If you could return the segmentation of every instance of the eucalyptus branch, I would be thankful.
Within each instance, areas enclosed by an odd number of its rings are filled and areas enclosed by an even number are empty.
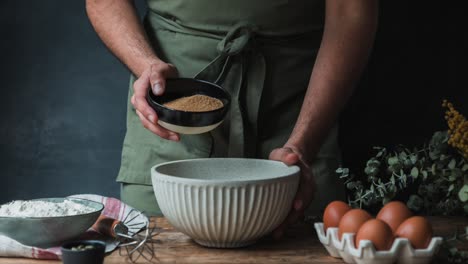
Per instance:
[[[466,135],[468,131],[468,121],[448,102],[444,101],[444,107],[448,108],[445,116],[449,130],[435,132],[429,142],[423,144],[421,148],[410,149],[401,145],[391,149],[383,147],[373,147],[376,152],[375,156],[370,158],[367,162],[363,174],[351,174],[348,168],[339,168],[337,172],[349,191],[348,200],[351,206],[369,207],[382,205],[394,199],[406,199],[407,206],[412,210],[421,214],[440,215],[468,215],[468,139]],[[452,244],[459,243],[466,243],[462,248],[468,249],[468,225],[463,233],[457,232],[453,237],[447,238],[443,246],[446,250],[443,262],[456,263],[468,263],[468,250],[460,250]]]
[[[367,161],[363,176],[351,174],[347,168],[341,168],[337,170],[350,192],[350,197],[349,201],[351,205],[371,206],[379,203],[383,204],[397,197],[401,193],[409,188],[416,188],[414,193],[410,193],[410,199],[406,201],[410,208],[421,213],[428,212],[435,214],[463,214],[468,215],[468,166],[465,159],[458,152],[450,151],[448,144],[448,133],[444,132],[436,132],[428,144],[424,144],[422,148],[411,150],[401,145],[391,151],[383,147],[374,147],[377,153]]]

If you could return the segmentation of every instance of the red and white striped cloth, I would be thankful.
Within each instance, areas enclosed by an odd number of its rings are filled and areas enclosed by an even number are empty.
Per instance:
[[[4,235],[0,235],[0,257],[20,257],[40,259],[60,259],[61,253],[60,247],[44,248],[33,247],[24,245]],[[107,197],[91,194],[81,194],[79,195],[73,195],[70,197],[74,197],[86,199],[102,203],[105,207],[101,214],[111,218],[117,219],[123,221],[127,215],[131,213],[134,209],[116,198]],[[104,240],[106,243],[106,252],[112,252],[118,245],[118,241],[110,238],[106,238],[89,228],[79,239],[95,239]],[[147,216],[140,214],[131,222],[140,223],[142,224],[135,226],[131,229],[141,229],[148,220]]]

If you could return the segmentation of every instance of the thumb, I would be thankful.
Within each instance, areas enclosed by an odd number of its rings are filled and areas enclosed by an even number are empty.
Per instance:
[[[165,78],[162,74],[161,71],[159,71],[155,65],[151,65],[151,68],[149,77],[151,85],[151,88],[153,92],[153,94],[158,96],[162,95],[165,91]]]
[[[296,164],[299,160],[299,156],[295,153],[294,153],[292,149],[288,148],[277,148],[272,151],[268,159],[280,161],[286,164],[287,165],[292,165]]]

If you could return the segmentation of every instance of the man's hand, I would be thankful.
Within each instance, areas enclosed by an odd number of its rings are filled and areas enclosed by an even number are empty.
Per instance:
[[[292,208],[289,214],[282,224],[273,231],[274,238],[278,239],[282,237],[286,228],[291,224],[295,223],[299,218],[303,216],[305,210],[313,199],[316,186],[311,170],[306,160],[297,148],[290,146],[283,146],[285,147],[274,149],[270,154],[269,159],[274,160],[281,161],[287,165],[296,165],[300,167],[301,173],[298,190],[294,199]]]
[[[154,94],[158,96],[164,94],[165,88],[166,78],[175,77],[177,76],[177,70],[172,64],[168,64],[161,61],[153,64],[143,72],[139,78],[133,84],[134,94],[131,99],[131,102],[135,108],[138,115],[144,127],[162,138],[175,141],[179,141],[179,135],[162,127],[157,123],[158,117],[154,110],[147,104],[146,97],[149,88],[151,88]]]
[[[134,75],[138,77],[133,86],[134,94],[131,101],[144,127],[160,137],[175,141],[179,141],[179,135],[161,127],[157,124],[158,118],[155,112],[148,104],[146,100],[146,96],[149,88],[153,89],[154,94],[159,95],[163,94],[165,89],[165,82],[166,78],[177,76],[177,71],[175,67],[160,60],[155,53],[150,43],[139,18],[133,1],[119,0],[121,1],[107,0],[86,0],[86,8],[88,16],[92,24],[99,36],[110,50],[127,66]]]

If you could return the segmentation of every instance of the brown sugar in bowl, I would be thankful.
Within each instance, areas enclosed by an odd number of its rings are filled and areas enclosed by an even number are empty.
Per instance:
[[[182,134],[201,134],[212,130],[219,126],[223,121],[229,109],[231,98],[228,92],[218,85],[206,81],[188,78],[174,78],[166,80],[166,89],[164,94],[160,96],[153,95],[151,88],[148,90],[147,99],[148,103],[156,112],[158,116],[158,124],[167,129]],[[173,105],[178,101],[177,108]],[[187,104],[193,103],[187,107]]]
[[[180,98],[179,98],[164,104],[163,105],[171,109],[190,112],[203,112],[216,110],[223,107],[223,104],[221,100],[206,95],[198,94],[194,95]]]

